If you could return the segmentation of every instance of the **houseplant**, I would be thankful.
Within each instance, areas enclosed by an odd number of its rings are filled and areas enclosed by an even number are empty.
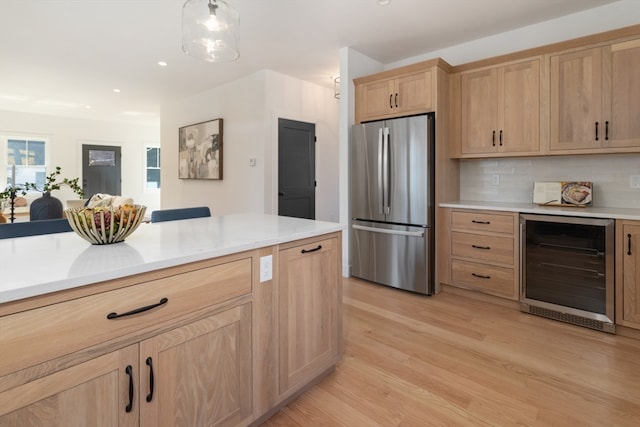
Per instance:
[[[33,201],[30,206],[30,220],[54,219],[63,217],[63,206],[60,200],[51,196],[51,191],[58,190],[63,186],[67,186],[77,194],[81,199],[85,193],[78,183],[80,179],[77,177],[73,179],[64,178],[60,181],[58,181],[61,174],[61,167],[57,166],[55,171],[46,176],[46,181],[41,189],[34,183],[25,183],[22,189],[24,195],[30,189],[42,192],[43,196]]]

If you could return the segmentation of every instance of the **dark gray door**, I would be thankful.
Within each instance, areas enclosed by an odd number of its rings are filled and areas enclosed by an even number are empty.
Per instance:
[[[117,146],[110,146],[88,145],[83,145],[83,189],[86,197],[89,198],[94,194],[99,193],[104,193],[114,195],[121,195],[121,147]]]
[[[302,218],[315,219],[315,124],[301,122],[279,118],[278,129],[279,161],[278,182],[278,215]]]

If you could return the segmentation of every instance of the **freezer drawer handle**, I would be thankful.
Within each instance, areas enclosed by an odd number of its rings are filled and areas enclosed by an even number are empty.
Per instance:
[[[420,231],[419,232],[405,231],[389,230],[363,226],[357,225],[353,225],[352,228],[354,229],[373,232],[385,234],[398,235],[414,237],[424,237],[424,232]]]
[[[302,249],[301,252],[303,254],[314,252],[318,251],[322,249],[322,245],[318,245],[318,246],[312,249],[306,250],[308,249]]]

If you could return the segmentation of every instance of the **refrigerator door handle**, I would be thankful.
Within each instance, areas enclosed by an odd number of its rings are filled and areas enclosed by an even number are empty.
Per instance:
[[[385,127],[383,131],[384,142],[383,147],[383,191],[384,195],[383,202],[383,213],[387,216],[390,212],[390,187],[389,152],[390,146],[389,141],[389,137],[390,133],[388,127]]]
[[[383,208],[384,204],[383,171],[383,128],[379,128],[378,137],[378,152],[377,161],[378,165],[377,170],[377,188],[379,204],[379,214],[384,214]]]
[[[376,228],[363,226],[354,224],[352,227],[354,229],[372,232],[386,234],[405,236],[414,237],[424,237],[424,231],[402,231]]]

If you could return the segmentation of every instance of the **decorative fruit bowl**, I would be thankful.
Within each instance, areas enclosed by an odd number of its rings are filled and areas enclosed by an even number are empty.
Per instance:
[[[106,206],[101,206],[90,208],[70,208],[65,210],[67,219],[71,227],[79,236],[93,244],[98,245],[109,244],[121,242],[136,230],[143,218],[146,210],[146,206],[129,204],[125,204],[118,207]]]

